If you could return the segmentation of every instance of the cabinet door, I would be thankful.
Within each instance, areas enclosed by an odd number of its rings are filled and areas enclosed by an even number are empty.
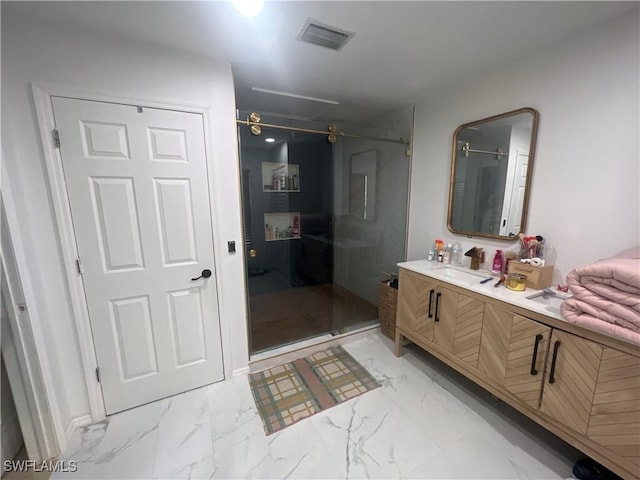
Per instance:
[[[550,336],[551,328],[488,303],[485,307],[478,369],[496,385],[501,387],[534,409],[538,408],[543,377],[543,371],[545,358]]]
[[[434,331],[433,340],[438,345],[449,352],[453,352],[455,336],[457,308],[458,298],[459,294],[441,286],[437,287],[435,300],[434,323]]]
[[[439,285],[436,295],[434,334],[434,342],[444,349],[450,352],[473,368],[477,368],[484,310],[484,302],[463,294],[457,293]]]
[[[562,331],[554,330],[551,339],[550,347],[551,349],[547,364],[546,375],[546,381],[544,385],[540,411],[552,417],[565,425],[582,434],[587,433],[601,360],[603,352],[603,346],[592,341]]]
[[[547,372],[540,410],[571,428],[587,436],[620,458],[619,462],[627,463],[626,468],[632,471],[640,471],[640,358],[599,344],[565,332],[554,330],[551,341]]]
[[[630,471],[640,472],[640,358],[611,348],[605,347],[602,353],[587,432],[589,438],[630,463],[627,467]]]
[[[408,332],[412,333],[424,340],[433,341],[433,334],[435,311],[435,305],[436,283],[421,275],[401,268],[400,272],[399,283],[398,306],[396,324]]]

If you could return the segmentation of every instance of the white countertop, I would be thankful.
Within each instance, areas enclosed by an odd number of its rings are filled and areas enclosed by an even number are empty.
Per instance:
[[[503,284],[497,287],[494,286],[499,279],[498,275],[494,277],[488,270],[472,270],[468,268],[424,260],[397,263],[399,267],[416,272],[453,285],[532,311],[560,320],[564,321],[560,313],[559,303],[570,296],[565,294],[555,298],[544,300],[542,296],[543,291],[528,288],[520,292],[507,289]],[[480,281],[489,277],[493,278],[482,285]],[[539,301],[530,298],[538,296]]]

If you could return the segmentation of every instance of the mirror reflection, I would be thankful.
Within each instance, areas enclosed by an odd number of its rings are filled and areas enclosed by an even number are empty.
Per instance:
[[[363,220],[374,220],[375,214],[376,181],[377,169],[377,153],[374,149],[354,154],[350,158],[350,178],[349,201],[349,213],[354,216]]]
[[[539,114],[532,107],[518,110],[462,125],[455,132],[453,141],[452,164],[448,219],[448,229],[455,233],[493,238],[512,239],[525,229],[529,193]]]

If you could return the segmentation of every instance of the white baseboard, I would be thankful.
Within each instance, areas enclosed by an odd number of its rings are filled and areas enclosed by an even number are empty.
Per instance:
[[[76,431],[80,428],[89,425],[93,423],[93,419],[91,415],[84,415],[82,416],[73,418],[69,423],[66,429],[65,434],[65,444],[63,448],[61,445],[61,450],[64,451],[64,449]]]
[[[243,376],[248,375],[250,371],[249,366],[248,366],[233,370],[232,375],[234,377]]]

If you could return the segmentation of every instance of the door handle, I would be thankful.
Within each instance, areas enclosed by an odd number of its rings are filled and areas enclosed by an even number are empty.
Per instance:
[[[534,348],[533,353],[530,374],[534,376],[537,375],[538,372],[536,368],[538,349],[540,341],[544,338],[542,334],[537,334],[535,338]]]
[[[428,314],[428,318],[432,318],[433,317],[432,310],[432,305],[433,295],[435,291],[434,289],[431,289],[429,293],[429,299]]]
[[[440,321],[439,316],[439,303],[441,295],[441,292],[438,292],[436,295],[435,315],[435,322],[439,322]]]
[[[211,270],[207,269],[203,269],[199,277],[191,278],[191,281],[195,281],[200,279],[202,278],[206,278],[204,279],[211,277],[212,273]]]
[[[561,342],[560,341],[556,341],[554,345],[553,355],[552,360],[550,371],[549,380],[549,384],[551,384],[555,383],[555,370],[558,350],[561,344]]]

